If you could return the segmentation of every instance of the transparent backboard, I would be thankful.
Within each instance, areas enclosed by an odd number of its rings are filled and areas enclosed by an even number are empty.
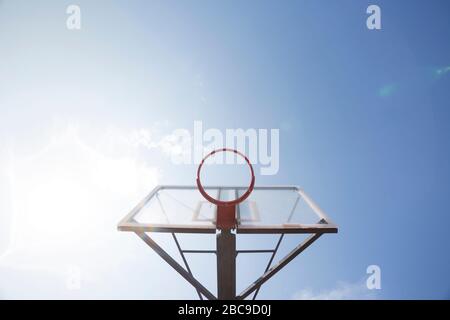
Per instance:
[[[255,187],[250,196],[236,207],[237,233],[333,233],[337,232],[337,228],[323,212],[302,189],[294,186],[270,186],[268,187]],[[192,233],[216,233],[216,217],[217,207],[203,198],[196,186],[158,186],[129,213],[119,224],[118,228],[122,231]],[[246,191],[246,187],[205,187],[205,189],[212,197],[223,200],[232,200],[238,198]]]

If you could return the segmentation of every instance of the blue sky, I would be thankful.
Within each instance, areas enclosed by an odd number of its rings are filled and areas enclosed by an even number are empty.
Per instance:
[[[2,181],[0,187],[0,253],[0,298],[45,297],[82,298],[195,298],[195,292],[134,236],[116,232],[115,223],[157,183],[194,184],[195,166],[174,166],[160,148],[145,148],[129,141],[140,130],[148,130],[155,142],[178,128],[192,129],[195,120],[201,120],[206,128],[280,128],[280,170],[275,176],[257,176],[257,184],[292,184],[302,186],[339,225],[340,234],[325,236],[262,289],[260,297],[282,299],[309,296],[400,298],[450,298],[450,270],[447,197],[450,179],[448,162],[450,59],[449,1],[286,1],[281,4],[274,1],[78,1],[82,14],[82,30],[68,31],[65,10],[72,1],[42,1],[38,3],[4,0],[0,2],[0,160]],[[372,293],[364,289],[367,265],[380,265],[382,272],[382,289]],[[373,31],[366,29],[366,9],[372,3],[382,7],[382,30]],[[73,264],[83,273],[83,286],[78,290],[68,290],[64,283]],[[63,191],[54,202],[53,191],[66,182],[74,199]],[[213,286],[212,273],[197,260],[196,265]],[[65,232],[41,228],[65,222],[68,226]],[[30,234],[37,234],[35,246],[30,250]],[[168,285],[161,279],[174,279],[166,290],[154,290]],[[252,276],[244,272],[242,283],[252,281]],[[55,215],[44,215],[53,207]],[[23,224],[28,231],[17,232]],[[58,209],[69,201],[62,213]]]

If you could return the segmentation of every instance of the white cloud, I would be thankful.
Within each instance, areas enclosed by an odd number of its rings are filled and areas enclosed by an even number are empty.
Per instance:
[[[328,289],[324,290],[315,291],[311,289],[305,289],[301,290],[294,294],[294,299],[301,300],[366,300],[377,299],[377,293],[373,290],[367,289],[365,281],[361,281],[354,283],[350,283],[341,281],[337,283],[335,288]]]
[[[157,122],[149,127],[143,128],[137,128],[129,130],[124,130],[114,126],[110,126],[99,135],[101,136],[97,138],[97,148],[109,154],[117,154],[117,150],[121,150],[121,152],[125,152],[136,155],[143,151],[154,151],[159,152],[168,157],[178,157],[186,155],[190,155],[191,151],[190,149],[191,145],[185,141],[187,134],[187,139],[192,139],[192,135],[186,130],[180,129],[175,130],[168,134],[169,126],[169,122]],[[184,131],[182,136],[180,130]]]

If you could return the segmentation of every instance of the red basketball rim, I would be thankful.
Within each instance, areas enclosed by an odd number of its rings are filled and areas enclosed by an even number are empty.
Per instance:
[[[233,149],[227,148],[221,148],[223,149],[218,149],[211,152],[207,155],[203,159],[200,164],[197,171],[197,185],[200,192],[203,196],[206,199],[210,202],[219,206],[233,206],[238,204],[242,202],[247,199],[253,190],[255,182],[254,170],[249,160],[245,155],[238,151]],[[220,152],[232,152],[244,158],[248,165],[250,170],[251,176],[251,182],[248,188],[244,194],[240,197],[234,200],[228,201],[222,201],[214,198],[209,195],[205,190],[200,180],[200,175],[203,165],[208,158]]]

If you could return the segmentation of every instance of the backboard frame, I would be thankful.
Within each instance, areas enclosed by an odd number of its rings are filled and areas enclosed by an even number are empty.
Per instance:
[[[334,233],[338,233],[338,227],[300,187],[296,186],[255,186],[253,190],[289,190],[297,192],[298,194],[315,213],[320,218],[318,222],[314,224],[303,224],[291,223],[268,225],[242,225],[238,223],[236,230],[236,234],[287,234]],[[159,191],[172,189],[181,190],[197,190],[197,186],[181,185],[158,185],[136,206],[118,223],[118,231],[139,232],[154,232],[177,233],[192,233],[215,234],[217,230],[215,225],[201,225],[165,224],[143,223],[137,222],[135,218],[150,200],[157,195]],[[246,186],[206,186],[205,190],[209,189],[224,190],[247,190]]]

